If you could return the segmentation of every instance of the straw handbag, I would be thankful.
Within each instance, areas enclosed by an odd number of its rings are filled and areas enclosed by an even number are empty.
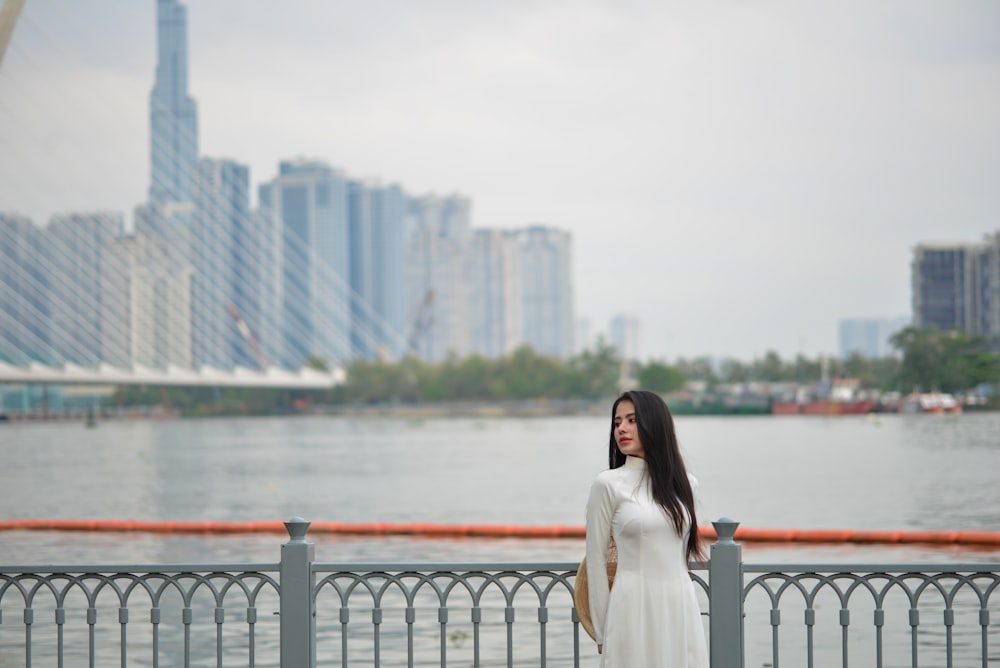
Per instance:
[[[596,639],[589,608],[589,589],[587,581],[587,567],[585,556],[579,566],[574,585],[574,601],[577,614],[584,629],[592,639]],[[609,542],[607,557],[607,573],[609,588],[613,586],[617,565],[617,549],[613,537]]]

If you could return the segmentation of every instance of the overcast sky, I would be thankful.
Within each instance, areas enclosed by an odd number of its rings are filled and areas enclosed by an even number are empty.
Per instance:
[[[411,194],[458,192],[472,199],[474,227],[517,227],[539,223],[573,232],[575,309],[600,334],[616,312],[640,318],[643,356],[668,360],[704,354],[752,359],[772,349],[787,357],[837,352],[837,323],[844,318],[909,316],[912,247],[927,241],[976,242],[1000,228],[1000,3],[995,0],[665,1],[282,0],[188,0],[191,94],[199,104],[200,152],[249,164],[254,185],[275,177],[279,160],[300,156],[322,159],[356,177],[399,183]],[[75,210],[130,210],[145,199],[149,175],[148,101],[155,69],[155,0],[27,0],[0,71],[0,211],[29,215],[41,225],[54,213]]]

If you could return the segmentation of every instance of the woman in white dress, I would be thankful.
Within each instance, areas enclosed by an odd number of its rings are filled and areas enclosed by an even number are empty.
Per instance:
[[[694,585],[689,576],[688,561],[701,556],[702,546],[697,529],[694,492],[698,481],[687,473],[678,445],[672,417],[660,395],[645,391],[628,391],[614,401],[609,452],[610,469],[598,475],[591,488],[587,507],[586,530],[586,555],[590,613],[603,668],[707,668],[709,664],[705,635]],[[617,568],[613,585],[609,590],[606,568],[609,538],[614,537],[617,550]]]

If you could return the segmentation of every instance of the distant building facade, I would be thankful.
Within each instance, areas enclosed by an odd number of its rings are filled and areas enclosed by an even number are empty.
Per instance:
[[[351,355],[350,280],[348,182],[342,173],[319,161],[296,160],[280,162],[278,177],[259,187],[259,201],[270,244],[276,251],[274,302],[270,306],[277,315],[279,339],[276,347],[279,364],[287,368],[299,368],[311,357],[320,357],[333,366],[349,361]]]
[[[470,290],[466,277],[466,262],[471,236],[471,202],[466,198],[456,195],[446,197],[428,196],[408,198],[408,241],[406,253],[407,281],[407,319],[409,323],[408,346],[412,353],[428,361],[441,362],[450,355],[465,356],[470,351],[470,336],[468,312]]]
[[[191,266],[173,261],[155,240],[141,233],[117,238],[108,243],[102,259],[101,302],[102,360],[113,365],[126,367],[137,365],[162,368],[172,365],[184,368],[192,368],[191,331]]]
[[[348,183],[350,259],[350,300],[352,357],[397,359],[406,351],[405,326],[406,301],[405,294],[406,270],[406,196],[399,185],[382,186],[376,183],[353,181]]]
[[[967,331],[972,328],[969,309],[971,293],[970,288],[971,269],[969,247],[965,245],[934,245],[924,244],[916,247],[912,266],[914,324],[921,328],[931,326],[944,330],[960,330]]]
[[[470,323],[470,352],[489,358],[503,357],[511,353],[524,343],[524,330],[522,272],[521,258],[515,232],[493,229],[477,229],[472,236],[468,259],[468,279],[471,290],[468,311]]]
[[[51,362],[56,359],[52,346],[49,324],[50,310],[50,292],[43,232],[27,218],[9,214],[0,214],[0,360],[16,364],[26,364],[31,361]]]
[[[889,341],[891,336],[911,324],[910,318],[900,317],[892,319],[868,319],[858,318],[841,320],[838,325],[838,337],[840,357],[845,360],[855,353],[859,353],[868,359],[878,359],[892,355],[894,350]]]
[[[616,350],[621,359],[627,361],[636,361],[641,359],[641,326],[638,317],[632,315],[620,314],[613,317],[609,324],[609,342]]]
[[[914,250],[912,265],[913,324],[921,328],[931,326],[944,330],[959,330],[975,336],[1000,337],[1000,231],[975,244],[920,244]]]
[[[107,270],[103,265],[105,250],[112,241],[123,233],[124,221],[121,213],[107,212],[103,213],[72,213],[54,216],[43,231],[48,262],[50,317],[48,327],[56,358],[61,362],[95,366],[102,361],[100,354],[104,323],[101,318],[102,300],[101,279]]]
[[[971,309],[974,314],[974,326],[977,334],[989,337],[1000,337],[1000,230],[973,248],[972,302]]]
[[[264,308],[262,298],[267,292],[264,275],[268,262],[264,249],[266,242],[259,221],[251,211],[249,167],[232,161],[203,158],[198,161],[195,176],[191,224],[192,306],[193,354],[195,366],[263,368],[271,361],[259,346],[255,333],[260,326]]]
[[[572,274],[572,238],[571,233],[553,228],[536,225],[518,230],[516,234],[522,265],[522,294],[525,331],[524,340],[539,354],[563,358],[568,358],[573,354],[575,321],[573,303]]]

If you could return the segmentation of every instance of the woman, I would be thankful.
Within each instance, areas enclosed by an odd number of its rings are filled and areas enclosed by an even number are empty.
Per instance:
[[[702,547],[697,528],[694,493],[698,482],[686,472],[669,410],[660,396],[648,391],[624,392],[613,404],[609,457],[610,469],[598,475],[591,488],[587,506],[586,543],[589,608],[603,668],[708,668],[708,653],[696,593],[688,571],[688,561],[701,555]],[[612,536],[616,542],[618,561],[613,587],[609,590],[606,568],[608,544]]]

